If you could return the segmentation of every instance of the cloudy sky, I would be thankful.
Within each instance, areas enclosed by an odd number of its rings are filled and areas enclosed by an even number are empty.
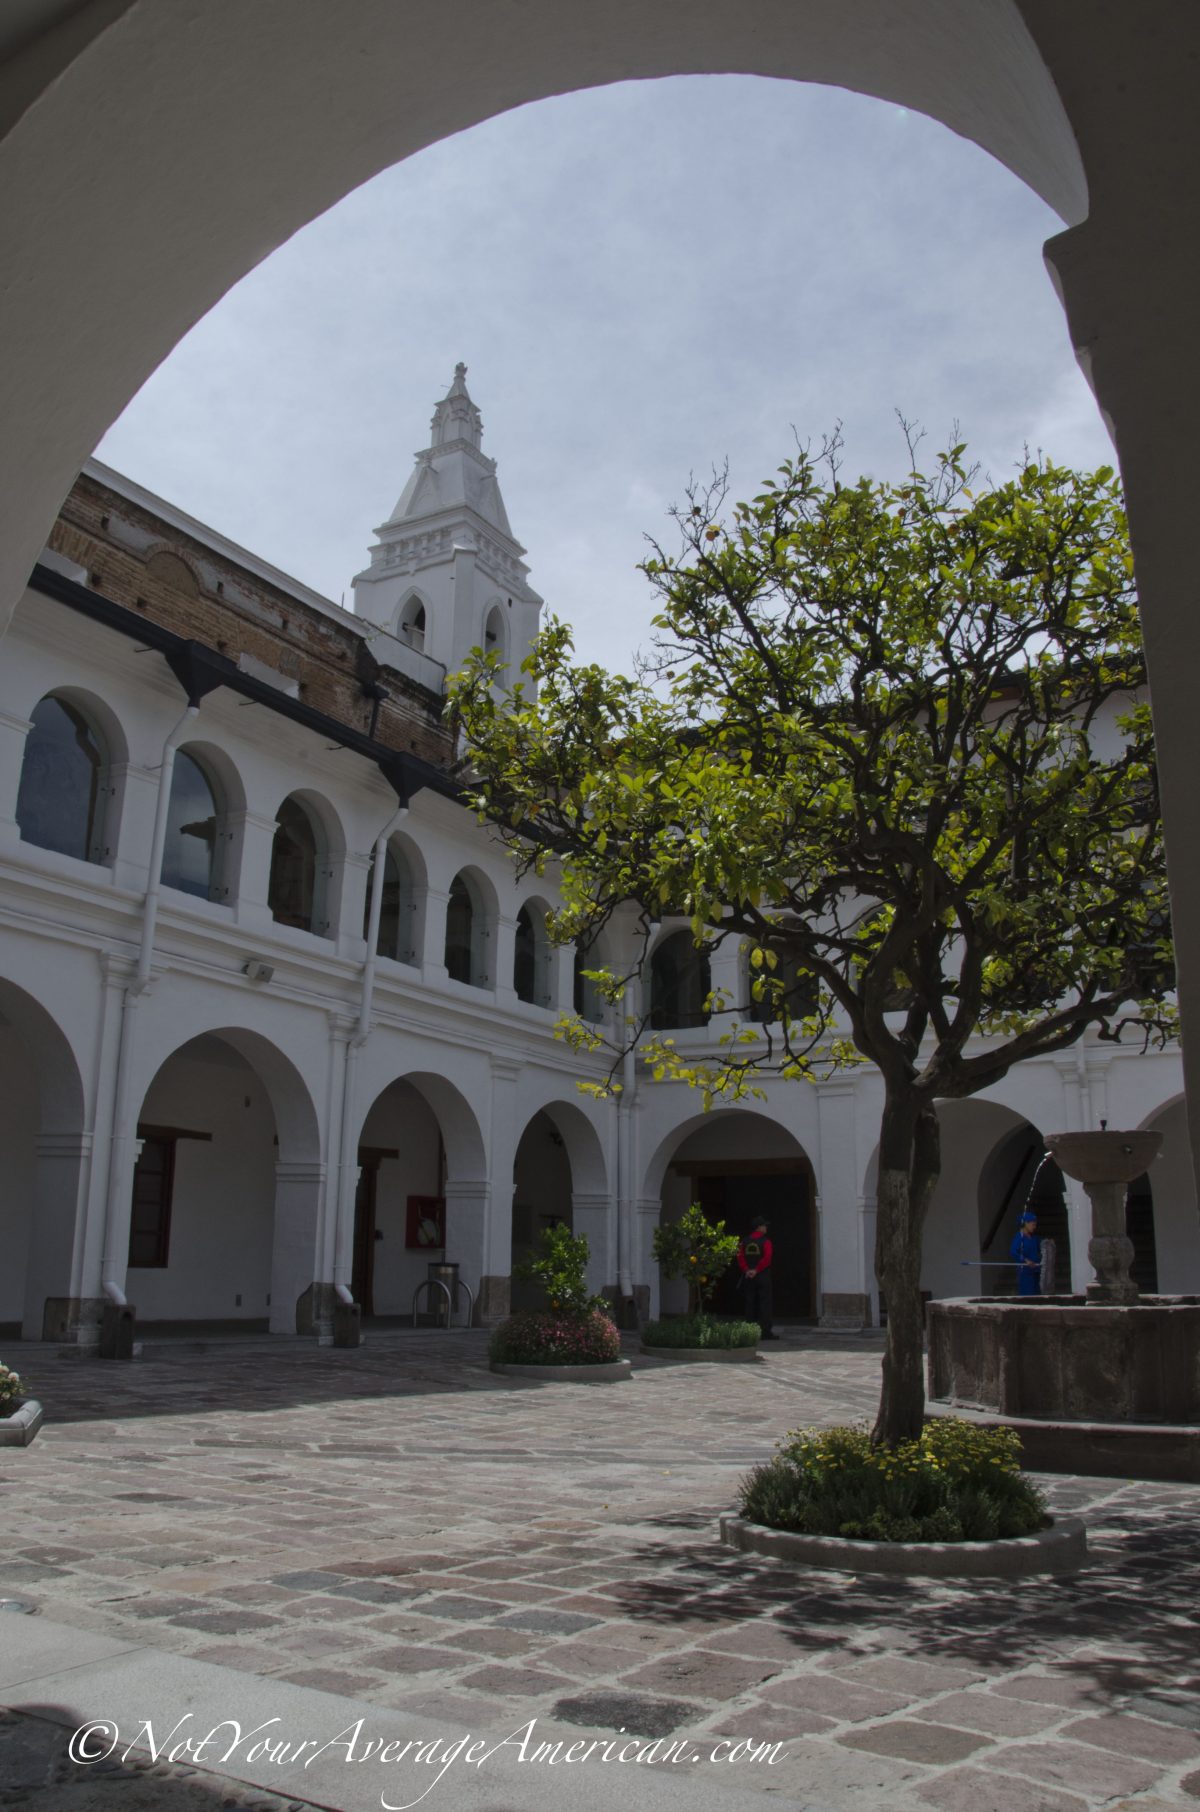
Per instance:
[[[958,421],[975,457],[1002,478],[1029,444],[1068,464],[1101,464],[1112,450],[1073,355],[1040,252],[1058,218],[988,154],[920,115],[840,91],[741,77],[700,77],[623,85],[528,106],[440,144],[373,180],[286,244],[221,301],[159,369],[97,449],[99,457],[338,602],[427,440],[430,411],[463,359],[516,535],[527,547],[533,585],[575,628],[579,654],[622,668],[647,634],[652,602],[636,564],[690,477],[728,460],[736,494],[749,494],[794,446],[843,422],[847,472],[898,473],[905,456],[895,411],[924,424],[930,457]]]

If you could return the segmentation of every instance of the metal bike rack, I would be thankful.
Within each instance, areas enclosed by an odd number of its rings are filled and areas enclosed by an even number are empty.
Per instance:
[[[451,1286],[442,1277],[429,1276],[419,1284],[414,1291],[412,1308],[413,1326],[417,1326],[418,1303],[422,1292],[435,1288],[441,1291],[445,1299],[446,1319],[444,1324],[438,1320],[437,1325],[451,1328],[456,1296],[459,1290],[465,1292],[467,1299],[467,1309],[464,1327],[469,1328],[473,1325],[474,1296],[468,1284],[458,1276],[453,1279],[453,1295]]]

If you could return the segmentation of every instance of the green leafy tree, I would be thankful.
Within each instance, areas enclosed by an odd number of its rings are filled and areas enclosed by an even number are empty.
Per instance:
[[[653,1253],[665,1276],[672,1279],[685,1279],[689,1288],[689,1310],[701,1314],[710,1300],[717,1283],[736,1253],[739,1241],[736,1235],[726,1234],[724,1221],[710,1222],[699,1203],[692,1203],[678,1220],[661,1225],[653,1233]]]
[[[529,681],[502,695],[494,661],[478,652],[456,685],[480,807],[503,826],[523,865],[559,860],[563,904],[551,932],[585,947],[610,917],[635,914],[645,948],[660,918],[686,914],[696,942],[740,941],[777,1019],[768,1029],[743,1024],[734,1002],[710,1001],[728,1019],[719,1059],[698,1064],[626,1007],[623,1037],[637,1041],[658,1075],[733,1098],[752,1091],[760,1071],[815,1080],[850,1062],[877,1064],[885,1088],[879,1142],[876,1274],[888,1300],[888,1323],[876,1441],[891,1445],[920,1433],[923,1405],[919,1280],[923,1221],[940,1172],[937,1100],[968,1097],[999,1082],[1016,1062],[1069,1047],[1091,1026],[1104,1038],[1170,1036],[1173,974],[1157,779],[1127,528],[1112,470],[1078,474],[1037,458],[1006,483],[978,485],[956,444],[925,474],[915,468],[903,482],[841,481],[838,440],[787,461],[753,500],[728,509],[723,481],[693,492],[675,513],[682,544],[672,555],[657,547],[644,567],[659,599],[654,652],[631,679],[573,663],[568,629],[552,622],[526,664]],[[597,975],[611,1000],[625,999],[629,975]],[[578,1023],[569,1034],[583,1046],[597,1035]]]
[[[518,1267],[518,1275],[541,1282],[552,1309],[581,1314],[607,1307],[604,1297],[590,1294],[585,1280],[590,1248],[585,1235],[574,1236],[566,1223],[559,1222],[542,1230],[537,1254]]]

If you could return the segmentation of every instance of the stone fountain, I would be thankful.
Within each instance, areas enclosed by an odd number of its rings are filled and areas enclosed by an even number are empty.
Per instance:
[[[1098,1131],[1046,1135],[1045,1147],[1064,1172],[1082,1183],[1092,1206],[1092,1231],[1087,1253],[1096,1276],[1084,1295],[970,1298],[930,1303],[928,1372],[931,1406],[971,1411],[1019,1428],[1026,1463],[1038,1469],[1200,1481],[1200,1296],[1141,1296],[1129,1270],[1134,1254],[1125,1230],[1125,1195],[1128,1184],[1148,1168],[1162,1146],[1159,1132]]]

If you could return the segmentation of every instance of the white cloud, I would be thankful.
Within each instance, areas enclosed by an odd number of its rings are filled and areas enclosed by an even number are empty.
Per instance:
[[[623,666],[647,630],[651,598],[635,566],[688,477],[729,459],[736,490],[747,491],[791,449],[792,429],[813,440],[841,418],[851,467],[896,472],[904,456],[893,410],[923,422],[938,445],[958,419],[976,454],[1001,476],[1029,442],[1070,463],[1099,463],[1112,455],[1041,261],[1041,243],[1059,224],[1042,202],[983,152],[921,116],[839,91],[745,78],[696,77],[612,87],[528,106],[435,146],[358,190],[254,270],[174,351],[102,442],[100,456],[327,594],[340,599],[401,487],[457,359],[466,359],[516,534],[528,547],[534,585],[576,626],[579,653]]]

